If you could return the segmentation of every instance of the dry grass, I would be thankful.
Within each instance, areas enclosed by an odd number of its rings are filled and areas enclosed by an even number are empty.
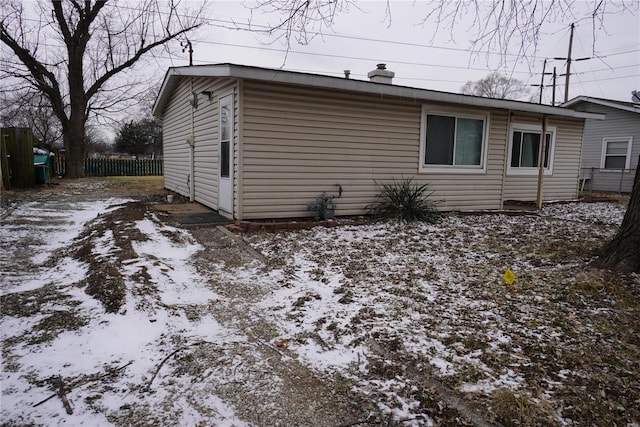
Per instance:
[[[496,420],[506,426],[536,425],[536,421],[542,421],[537,419],[540,415],[538,407],[528,396],[519,393],[515,393],[511,390],[507,388],[499,388],[492,393],[491,400],[491,408]]]
[[[598,269],[592,262],[592,250],[602,245],[616,232],[615,222],[621,220],[619,206],[569,205],[551,206],[539,215],[516,217],[497,215],[450,217],[437,226],[368,225],[246,236],[263,254],[280,261],[273,266],[282,272],[273,275],[281,296],[276,299],[293,337],[306,337],[311,328],[329,347],[351,349],[373,341],[388,352],[382,366],[370,357],[367,374],[351,373],[363,384],[401,384],[395,393],[406,402],[414,399],[429,407],[428,414],[435,416],[429,402],[409,390],[424,387],[406,367],[428,367],[444,385],[485,409],[485,416],[506,425],[561,425],[570,421],[577,425],[619,425],[640,419],[640,412],[633,406],[640,398],[637,373],[640,360],[637,331],[640,326],[638,279]],[[498,278],[510,265],[518,275],[515,285],[507,287]],[[309,298],[300,306],[300,295],[321,294],[323,299]],[[453,426],[458,421],[454,415],[440,423]]]

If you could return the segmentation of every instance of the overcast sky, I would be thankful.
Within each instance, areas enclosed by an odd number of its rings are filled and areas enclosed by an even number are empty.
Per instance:
[[[468,30],[469,22],[462,21],[451,30],[445,27],[434,35],[433,22],[421,23],[426,14],[424,2],[390,1],[390,21],[385,1],[360,1],[348,11],[337,14],[333,27],[306,45],[293,42],[288,53],[283,42],[264,34],[242,30],[250,19],[255,28],[277,23],[280,16],[259,10],[251,12],[249,2],[231,1],[212,1],[208,8],[209,24],[193,35],[194,65],[225,62],[341,76],[344,69],[351,69],[351,78],[362,79],[381,61],[396,74],[394,84],[457,92],[466,81],[479,79],[496,70],[532,85],[539,85],[544,58],[567,57],[571,19],[544,27],[536,55],[518,59],[511,50],[505,58],[496,52],[474,54],[470,51],[472,34]],[[631,90],[640,90],[640,20],[637,1],[633,4],[635,12],[607,16],[604,28],[596,28],[597,37],[594,45],[592,22],[580,21],[575,30],[572,58],[592,57],[593,59],[573,62],[569,98],[584,95],[631,101]],[[180,66],[189,64],[187,52],[183,56],[162,62],[159,71],[166,65]],[[556,66],[559,74],[564,73],[566,62],[552,59],[547,66],[548,73]],[[562,101],[564,94],[564,77],[559,77],[556,99]],[[575,1],[576,15],[580,15],[589,6],[586,1]],[[551,101],[551,75],[546,79],[545,100]],[[537,95],[538,87],[531,87],[532,93]]]
[[[572,6],[573,17],[543,25],[537,50],[523,57],[517,54],[520,44],[516,39],[505,56],[497,48],[472,52],[472,15],[458,20],[454,26],[442,26],[437,31],[433,20],[426,21],[429,1],[358,1],[346,11],[338,12],[332,25],[306,44],[300,44],[293,40],[288,49],[283,40],[255,30],[274,27],[284,16],[261,9],[253,9],[255,2],[209,0],[205,24],[190,36],[194,51],[194,65],[221,63],[231,63],[337,76],[342,76],[345,69],[351,70],[351,78],[366,80],[368,72],[374,69],[378,63],[386,63],[389,70],[395,72],[394,84],[458,93],[467,81],[480,79],[495,71],[521,80],[531,87],[530,97],[537,101],[544,58],[549,58],[546,71],[551,72],[555,66],[559,75],[564,73],[566,61],[552,59],[567,57],[571,22],[576,22],[572,58],[592,58],[572,63],[569,98],[581,95],[631,101],[631,90],[640,90],[640,0],[624,0],[631,10],[607,15],[603,27],[583,18],[599,0],[562,0],[555,3]],[[133,78],[150,79],[143,84],[160,84],[169,66],[188,66],[188,52],[180,52],[179,40],[170,42],[175,53],[172,57],[165,51],[156,52],[155,65],[145,61],[117,78],[126,80]],[[110,140],[122,120],[132,117],[131,109],[112,116],[113,121],[104,128]],[[551,103],[551,76],[545,76],[544,103]],[[41,41],[42,45],[52,49],[60,43],[56,34]],[[564,99],[564,77],[559,76],[556,101]],[[27,14],[41,13],[36,1],[28,1]],[[603,3],[610,12],[621,11],[613,7],[619,0],[607,0]],[[115,5],[128,5],[132,10],[139,0],[123,0]],[[201,0],[182,0],[187,6],[196,7]],[[1,45],[0,54],[10,56],[5,46]],[[488,0],[479,0],[481,8],[491,4]],[[38,25],[39,19],[27,18],[28,23]],[[43,50],[44,62],[48,61],[47,50]],[[287,0],[268,0],[278,2]]]

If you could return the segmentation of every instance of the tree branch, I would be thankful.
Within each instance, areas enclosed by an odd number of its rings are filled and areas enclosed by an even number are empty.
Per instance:
[[[134,65],[143,55],[156,47],[164,44],[169,41],[174,39],[200,26],[199,24],[185,28],[173,34],[169,35],[146,46],[142,47],[130,58],[118,66],[106,72],[91,85],[87,91],[87,98],[91,98],[107,81],[120,72]]]
[[[32,83],[48,97],[55,112],[60,118],[65,117],[64,104],[58,83],[55,75],[51,72],[33,56],[31,55],[29,51],[18,43],[8,32],[3,21],[0,24],[0,40],[11,49],[25,66],[33,78]],[[21,76],[27,80],[25,76]]]

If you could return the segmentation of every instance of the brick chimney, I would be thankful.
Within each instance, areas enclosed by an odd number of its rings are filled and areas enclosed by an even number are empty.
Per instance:
[[[392,84],[392,80],[396,73],[390,71],[386,69],[386,64],[381,63],[378,64],[376,69],[368,73],[368,76],[371,82],[390,84]]]

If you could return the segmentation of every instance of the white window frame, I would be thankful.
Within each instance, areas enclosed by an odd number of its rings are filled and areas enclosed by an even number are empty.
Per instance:
[[[509,130],[508,141],[507,171],[507,175],[520,176],[537,176],[539,172],[539,167],[512,167],[513,133],[517,131],[525,133],[537,133],[542,134],[542,125],[537,125],[516,123],[512,123]],[[557,128],[554,126],[548,126],[546,132],[551,134],[550,143],[548,165],[544,170],[544,175],[552,175],[553,171],[555,152]]]
[[[457,109],[450,109],[425,105],[422,105],[421,112],[418,171],[423,174],[430,173],[477,174],[485,174],[487,170],[487,156],[489,143],[490,113],[473,110],[466,110],[462,112]],[[481,155],[481,161],[480,165],[439,165],[425,164],[427,115],[436,115],[479,120],[483,120],[483,125]]]
[[[625,169],[630,169],[631,156],[632,150],[633,136],[627,137],[618,137],[620,138],[611,137],[603,138],[600,169],[604,172],[620,172],[620,169],[609,169],[605,168],[607,142],[618,142],[627,141],[627,150],[625,164]]]

